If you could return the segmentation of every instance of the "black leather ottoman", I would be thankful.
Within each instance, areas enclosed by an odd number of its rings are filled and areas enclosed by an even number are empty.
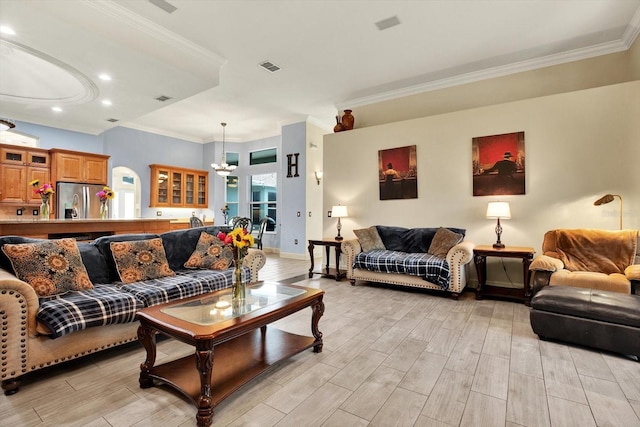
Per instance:
[[[542,339],[558,340],[634,356],[640,361],[640,296],[592,289],[563,286],[546,286],[532,298],[530,318],[532,329]]]

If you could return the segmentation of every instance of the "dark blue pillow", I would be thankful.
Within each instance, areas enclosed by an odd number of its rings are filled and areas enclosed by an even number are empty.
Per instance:
[[[201,234],[203,231],[216,237],[220,230],[220,226],[207,226],[166,232],[160,235],[162,240],[168,262],[171,269],[175,271],[184,268],[184,264],[189,258],[195,249]]]
[[[430,246],[434,236],[439,227],[431,228],[407,228],[391,226],[382,226],[378,225],[376,227],[381,238],[387,250],[400,251],[410,253],[426,253]],[[454,232],[464,236],[466,231],[465,229],[450,227],[444,227]]]

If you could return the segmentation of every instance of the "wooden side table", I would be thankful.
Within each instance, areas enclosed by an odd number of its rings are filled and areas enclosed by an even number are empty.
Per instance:
[[[320,274],[324,277],[332,278],[339,281],[346,276],[346,270],[341,270],[339,266],[341,251],[341,246],[342,240],[338,241],[333,238],[324,238],[321,240],[309,240],[308,250],[310,255],[311,263],[309,271],[309,278],[312,278],[313,273]],[[314,271],[314,249],[315,245],[324,246],[326,255],[326,264],[325,268],[318,272]],[[335,248],[335,269],[329,267],[330,255],[331,246]]]
[[[534,249],[530,247],[513,247],[497,248],[487,245],[479,245],[474,248],[474,261],[476,268],[478,280],[478,286],[476,290],[476,299],[482,299],[485,297],[494,297],[510,299],[514,299],[529,305],[531,297],[530,276],[529,267],[535,253]],[[494,286],[486,284],[486,259],[489,255],[490,257],[511,258],[517,258],[522,259],[523,267],[523,289]]]

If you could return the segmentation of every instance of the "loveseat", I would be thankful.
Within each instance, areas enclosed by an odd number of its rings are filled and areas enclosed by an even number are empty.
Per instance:
[[[6,396],[18,391],[20,377],[30,372],[136,340],[138,323],[135,319],[135,312],[145,307],[231,287],[234,268],[232,264],[226,264],[215,253],[216,264],[205,264],[207,256],[202,254],[203,237],[216,236],[219,227],[211,226],[172,231],[158,235],[150,234],[118,235],[102,237],[92,242],[78,242],[60,241],[31,239],[17,236],[0,236],[0,248],[13,250],[19,256],[10,259],[4,250],[0,250],[0,312],[1,324],[0,377]],[[79,274],[66,280],[77,287],[60,294],[41,297],[42,286],[19,279],[14,267],[20,260],[20,248],[27,247],[23,243],[60,246],[69,251],[69,260],[79,251]],[[140,262],[138,273],[131,266],[130,257],[122,256],[123,248],[138,248],[155,242],[154,260],[166,258],[157,271],[162,271],[161,277],[149,278],[150,264],[146,265],[148,253],[140,251],[134,254]],[[243,261],[242,278],[245,283],[257,281],[259,271],[267,261],[263,251],[250,248]],[[136,274],[147,280],[135,281]],[[223,246],[226,257],[231,249]]]
[[[545,286],[563,285],[632,294],[640,283],[640,250],[638,230],[629,230],[613,231],[593,229],[556,229],[545,232],[542,247],[542,254],[534,259],[529,268],[532,272],[532,286],[534,294]]]
[[[452,297],[457,298],[468,283],[468,269],[473,256],[473,243],[464,240],[465,230],[457,228],[409,228],[380,225],[354,231],[357,238],[343,241],[341,245],[342,252],[346,255],[347,277],[352,285],[358,280],[442,291],[450,293]]]

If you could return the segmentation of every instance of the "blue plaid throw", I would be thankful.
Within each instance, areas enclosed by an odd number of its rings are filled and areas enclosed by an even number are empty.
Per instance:
[[[419,276],[428,281],[439,286],[444,290],[448,287],[450,280],[450,270],[449,265],[444,259],[425,253],[408,253],[396,251],[380,250],[370,250],[372,251],[362,252],[356,255],[353,267],[378,272],[406,274]]]
[[[234,268],[224,270],[176,270],[176,275],[127,284],[118,282],[111,284],[96,284],[92,290],[84,291],[73,291],[57,296],[41,299],[36,318],[52,331],[51,338],[57,338],[67,334],[94,326],[133,322],[137,311],[143,308],[167,302],[207,293],[232,286]],[[247,267],[242,268],[242,281],[248,283],[251,279],[251,270]]]
[[[69,333],[85,329],[94,326],[133,322],[137,311],[143,307],[142,303],[132,295],[119,290],[114,285],[104,285],[96,284],[93,289],[85,291],[72,291],[59,296],[41,298],[39,308],[36,316],[38,320],[49,328],[52,332],[51,338],[57,338]]]

